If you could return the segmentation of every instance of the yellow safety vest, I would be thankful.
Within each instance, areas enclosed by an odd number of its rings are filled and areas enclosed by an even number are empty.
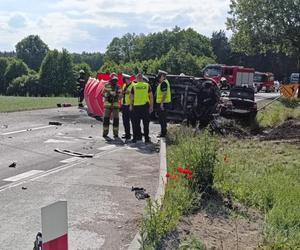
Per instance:
[[[149,86],[148,83],[142,82],[138,82],[134,84],[133,83],[134,95],[134,101],[133,105],[136,106],[141,106],[146,104],[149,103],[149,98],[148,94],[149,90]]]
[[[164,101],[164,103],[170,103],[171,101],[171,93],[170,84],[168,80],[167,79],[163,81],[166,82],[167,86],[167,95]],[[156,97],[156,103],[159,103],[159,105],[162,101],[163,92],[161,90],[161,84],[159,84],[157,88]]]
[[[122,105],[130,105],[130,94],[133,86],[133,82],[132,84],[131,82],[129,86],[125,84],[123,86],[123,94]]]

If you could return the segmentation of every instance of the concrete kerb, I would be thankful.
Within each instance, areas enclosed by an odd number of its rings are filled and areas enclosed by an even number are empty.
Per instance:
[[[167,180],[166,176],[167,170],[166,149],[166,143],[165,138],[161,138],[160,143],[160,166],[159,181],[157,191],[155,197],[155,199],[158,203],[160,206],[162,203],[162,202],[165,192],[165,185]],[[140,233],[138,232],[135,236],[128,248],[128,250],[139,250],[140,248],[140,242],[139,244],[140,237]]]

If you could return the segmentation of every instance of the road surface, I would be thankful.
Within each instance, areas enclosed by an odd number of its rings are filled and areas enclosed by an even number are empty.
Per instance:
[[[142,144],[137,147],[132,147],[115,143],[106,143],[101,136],[102,132],[101,123],[87,116],[85,111],[74,108],[55,109],[8,113],[0,113],[0,245],[2,250],[32,249],[36,233],[41,230],[41,208],[59,200],[67,200],[68,204],[69,228],[69,249],[126,249],[133,238],[138,229],[138,224],[141,220],[145,202],[137,200],[131,190],[131,186],[143,186],[151,195],[155,194],[158,182],[159,160],[154,144],[147,146]],[[93,158],[80,158],[54,152],[55,148],[71,150],[83,153],[94,154]],[[61,122],[61,126],[48,125],[50,121]],[[158,125],[151,125],[151,132],[157,133]],[[16,162],[16,168],[8,167],[12,162]]]

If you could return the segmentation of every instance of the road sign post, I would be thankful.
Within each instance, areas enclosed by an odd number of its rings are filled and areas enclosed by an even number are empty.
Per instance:
[[[68,229],[67,206],[67,201],[59,201],[41,209],[42,221],[42,226],[43,244],[42,250],[68,250]]]

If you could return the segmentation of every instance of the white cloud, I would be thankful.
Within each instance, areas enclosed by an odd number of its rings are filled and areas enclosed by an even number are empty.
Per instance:
[[[134,16],[139,17],[145,24],[145,26],[151,29],[160,27],[161,29],[168,28],[163,25],[170,20],[173,20],[174,16],[188,17],[189,21],[185,26],[193,27],[198,31],[207,35],[212,33],[214,30],[225,29],[225,17],[229,9],[230,0],[213,0],[208,2],[207,0],[167,0],[163,1],[159,0],[102,0],[63,0],[54,8],[69,10],[71,5],[73,10],[75,9],[93,18],[99,17],[105,21],[109,17],[109,13],[114,16],[113,20],[115,20],[115,16],[119,15],[118,18],[122,20],[125,25],[130,26],[126,17]],[[152,19],[148,17],[152,15]],[[116,20],[117,24],[120,20]],[[159,19],[161,24],[159,26]]]
[[[225,29],[225,20],[229,7],[230,0],[213,0],[209,1],[203,0],[121,0],[60,0],[52,3],[49,0],[45,6],[45,11],[36,13],[22,12],[10,12],[0,11],[0,50],[7,48],[13,49],[14,45],[24,37],[30,34],[38,34],[52,48],[59,48],[71,46],[72,48],[76,47],[78,51],[85,50],[84,43],[91,42],[98,43],[105,42],[98,37],[108,36],[105,34],[95,34],[90,31],[94,29],[109,31],[109,35],[114,35],[114,30],[118,30],[117,34],[129,32],[135,32],[136,28],[141,32],[145,33],[159,31],[168,28],[173,28],[176,24],[182,28],[191,27],[203,34],[209,36],[215,31],[221,29]],[[99,44],[99,47],[103,48],[107,45]]]

